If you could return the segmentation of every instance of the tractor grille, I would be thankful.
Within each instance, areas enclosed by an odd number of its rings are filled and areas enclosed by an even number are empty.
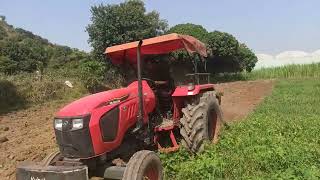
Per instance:
[[[78,130],[73,130],[72,132],[70,128],[63,128],[62,131],[58,130],[55,129],[55,133],[58,146],[63,157],[72,158],[87,158],[93,156],[94,156],[94,152],[89,128],[90,115],[83,117],[80,118],[83,118],[83,128]],[[63,122],[63,124],[71,124],[72,119],[75,119],[75,117],[70,118],[69,117],[67,118],[62,118]]]

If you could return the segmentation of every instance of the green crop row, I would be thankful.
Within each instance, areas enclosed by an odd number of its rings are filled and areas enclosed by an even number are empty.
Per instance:
[[[183,150],[174,154],[160,154],[165,170],[166,179],[320,179],[320,135],[319,131],[320,123],[320,83],[319,78],[312,79],[311,78],[298,80],[279,80],[276,85],[271,96],[267,97],[263,103],[248,117],[244,120],[240,122],[232,124],[228,129],[224,129],[219,142],[215,145],[208,145],[205,152],[197,156],[192,156]],[[312,69],[315,65],[311,65]]]
[[[259,70],[256,70],[246,74],[247,75],[249,79],[261,79],[280,78],[296,78],[315,77],[320,77],[320,63],[315,63],[313,64],[291,65],[284,66],[280,67],[270,68],[263,68]]]
[[[264,68],[257,70],[255,70],[249,73],[244,72],[240,73],[225,73],[213,75],[211,76],[212,81],[216,83],[219,82],[242,81],[246,80],[267,79],[274,79],[278,78],[282,79],[289,78],[305,78],[310,77],[308,78],[320,77],[320,63],[313,63],[313,64],[291,65],[282,66],[280,67]]]

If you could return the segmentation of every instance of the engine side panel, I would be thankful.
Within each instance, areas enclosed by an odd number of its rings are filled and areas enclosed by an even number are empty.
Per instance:
[[[106,142],[114,141],[117,136],[118,129],[119,119],[119,109],[120,108],[116,107],[111,110],[103,115],[100,120],[100,127],[102,135],[103,141]],[[116,126],[117,128],[115,128]]]
[[[96,156],[104,153],[109,152],[120,146],[124,137],[127,132],[127,130],[135,124],[137,120],[138,108],[138,86],[137,82],[134,82],[127,87],[130,93],[127,99],[121,102],[112,105],[102,106],[93,110],[91,114],[90,127],[90,131],[92,139],[94,149]],[[144,106],[145,114],[144,122],[148,122],[148,114],[154,110],[155,106],[155,96],[153,92],[147,83],[147,82],[143,81]],[[110,113],[114,108],[118,108],[119,112],[118,117],[119,117],[117,126],[113,123],[103,123],[102,127],[100,121],[105,114]],[[112,140],[103,138],[103,130],[101,130],[106,128],[108,129],[112,128],[117,129],[116,137]]]

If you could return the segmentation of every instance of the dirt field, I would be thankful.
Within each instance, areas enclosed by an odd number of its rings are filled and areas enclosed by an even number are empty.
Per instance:
[[[17,162],[28,160],[35,161],[39,161],[45,157],[49,153],[56,149],[52,123],[52,121],[54,114],[64,104],[54,103],[49,103],[42,106],[37,106],[0,116],[0,139],[6,137],[7,139],[2,140],[6,142],[0,142],[0,179],[14,179],[15,165],[16,167]],[[222,99],[222,109],[224,113],[225,120],[231,122],[229,121],[239,120],[245,117],[249,113],[269,94],[270,94],[273,86],[273,81],[251,81],[247,82],[239,82],[225,83],[217,85],[218,90],[223,91],[224,95]]]
[[[227,122],[244,119],[259,103],[261,103],[264,98],[271,93],[273,87],[274,81],[268,80],[263,80],[261,81],[242,81],[227,83],[218,84],[216,88],[224,94],[222,98],[222,107],[224,118]]]

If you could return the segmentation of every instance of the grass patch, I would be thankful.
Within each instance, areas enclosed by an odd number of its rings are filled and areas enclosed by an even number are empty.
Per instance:
[[[20,73],[22,74],[8,76],[0,74],[0,114],[1,114],[27,107],[29,106],[54,100],[61,100],[66,101],[76,99],[88,93],[88,92],[83,85],[78,79],[70,77],[66,77],[58,73],[51,72],[44,75],[42,79],[40,80],[35,73]],[[74,87],[72,88],[68,87],[63,83],[67,80],[72,82]]]
[[[223,131],[220,141],[217,145],[209,145],[204,153],[198,156],[191,156],[183,150],[175,154],[160,154],[165,168],[166,179],[270,179],[320,179],[320,135],[319,131],[320,123],[320,79],[305,79],[303,80],[279,80],[271,96],[266,99],[247,119],[236,124],[232,124],[230,128]]]

